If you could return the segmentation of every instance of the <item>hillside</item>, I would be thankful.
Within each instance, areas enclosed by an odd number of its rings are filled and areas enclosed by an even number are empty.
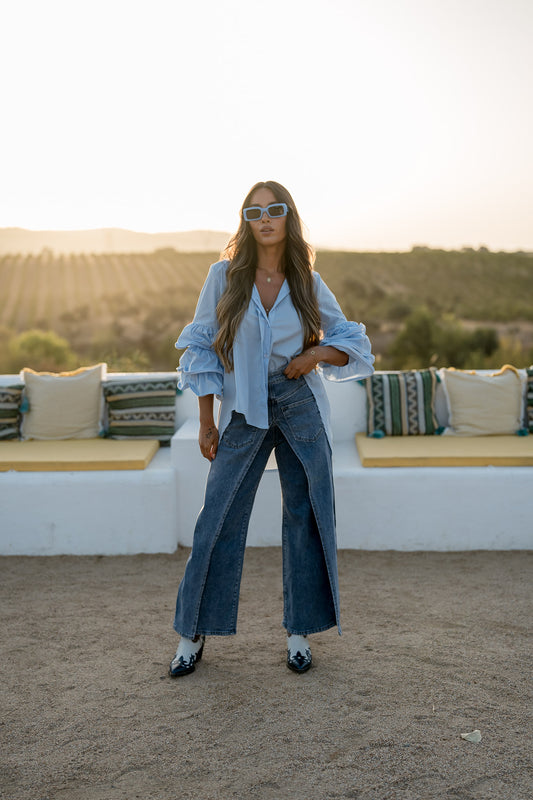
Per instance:
[[[198,295],[210,264],[218,258],[218,252],[182,253],[167,248],[148,253],[110,253],[56,254],[46,249],[37,255],[21,254],[0,256],[0,338],[5,342],[4,354],[13,349],[16,338],[31,329],[53,332],[66,339],[78,360],[106,359],[112,368],[172,369],[177,363],[173,344],[181,329],[192,317]],[[493,253],[486,251],[442,251],[417,249],[406,253],[364,253],[319,251],[316,267],[336,295],[348,318],[365,322],[381,366],[401,365],[401,352],[392,359],[394,341],[421,309],[441,338],[458,337],[483,325],[483,348],[500,338],[508,349],[497,357],[533,361],[533,257],[520,253]],[[450,358],[449,350],[437,348],[435,358]],[[492,340],[485,329],[493,331]]]
[[[446,251],[417,248],[409,252],[397,253],[368,253],[318,252],[316,267],[324,276],[333,289],[350,304],[357,304],[351,309],[365,317],[394,320],[402,318],[414,307],[423,303],[438,314],[450,313],[459,318],[496,321],[533,320],[533,258],[529,254],[467,250],[461,251]]]
[[[229,239],[229,233],[214,231],[201,231],[145,233],[116,228],[66,231],[36,231],[19,228],[1,228],[0,233],[0,254],[16,253],[23,254],[38,254],[44,249],[52,250],[56,253],[146,253],[163,248],[172,248],[181,252],[195,252],[220,251]]]

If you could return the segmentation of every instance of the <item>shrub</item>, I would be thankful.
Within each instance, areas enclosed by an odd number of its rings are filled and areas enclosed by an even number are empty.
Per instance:
[[[468,332],[451,314],[439,319],[425,307],[418,307],[406,320],[403,327],[389,349],[390,366],[397,369],[418,368],[430,365],[441,366],[453,366],[457,368],[482,368],[489,359],[497,354],[500,344],[497,331],[491,328],[481,327]]]
[[[8,343],[8,356],[10,371],[17,372],[26,367],[41,371],[59,371],[70,370],[78,365],[78,359],[75,353],[71,350],[68,342],[53,331],[44,331],[35,329],[20,334],[10,339]]]

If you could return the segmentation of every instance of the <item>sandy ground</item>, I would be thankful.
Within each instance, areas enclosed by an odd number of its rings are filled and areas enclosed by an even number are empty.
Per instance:
[[[189,551],[182,549],[172,556],[0,558],[2,617],[1,797],[13,800],[219,799],[354,798],[361,800],[530,800],[533,796],[531,753],[531,600],[533,553],[515,552],[454,554],[339,552],[343,637],[331,631],[311,637],[314,667],[305,675],[295,675],[285,667],[285,640],[281,625],[281,551],[276,548],[247,550],[237,637],[207,639],[203,660],[193,675],[175,681],[165,675],[177,639],[171,628],[176,589]],[[481,743],[465,742],[459,734],[480,729]]]

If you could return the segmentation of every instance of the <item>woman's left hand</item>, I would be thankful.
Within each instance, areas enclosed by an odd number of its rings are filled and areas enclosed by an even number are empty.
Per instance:
[[[319,360],[318,347],[306,350],[291,360],[284,371],[287,378],[292,379],[301,377],[303,375],[307,374],[316,368]]]

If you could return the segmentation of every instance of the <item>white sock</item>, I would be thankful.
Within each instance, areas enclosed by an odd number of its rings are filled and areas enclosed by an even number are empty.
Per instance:
[[[191,639],[181,636],[178,647],[173,662],[179,660],[181,656],[187,664],[191,657],[196,655],[200,649],[203,643],[203,639],[201,635],[195,643]]]
[[[310,648],[309,643],[307,636],[293,634],[287,636],[287,646],[290,653],[291,657],[294,657],[299,650],[302,656],[306,656],[306,651],[310,652]]]

